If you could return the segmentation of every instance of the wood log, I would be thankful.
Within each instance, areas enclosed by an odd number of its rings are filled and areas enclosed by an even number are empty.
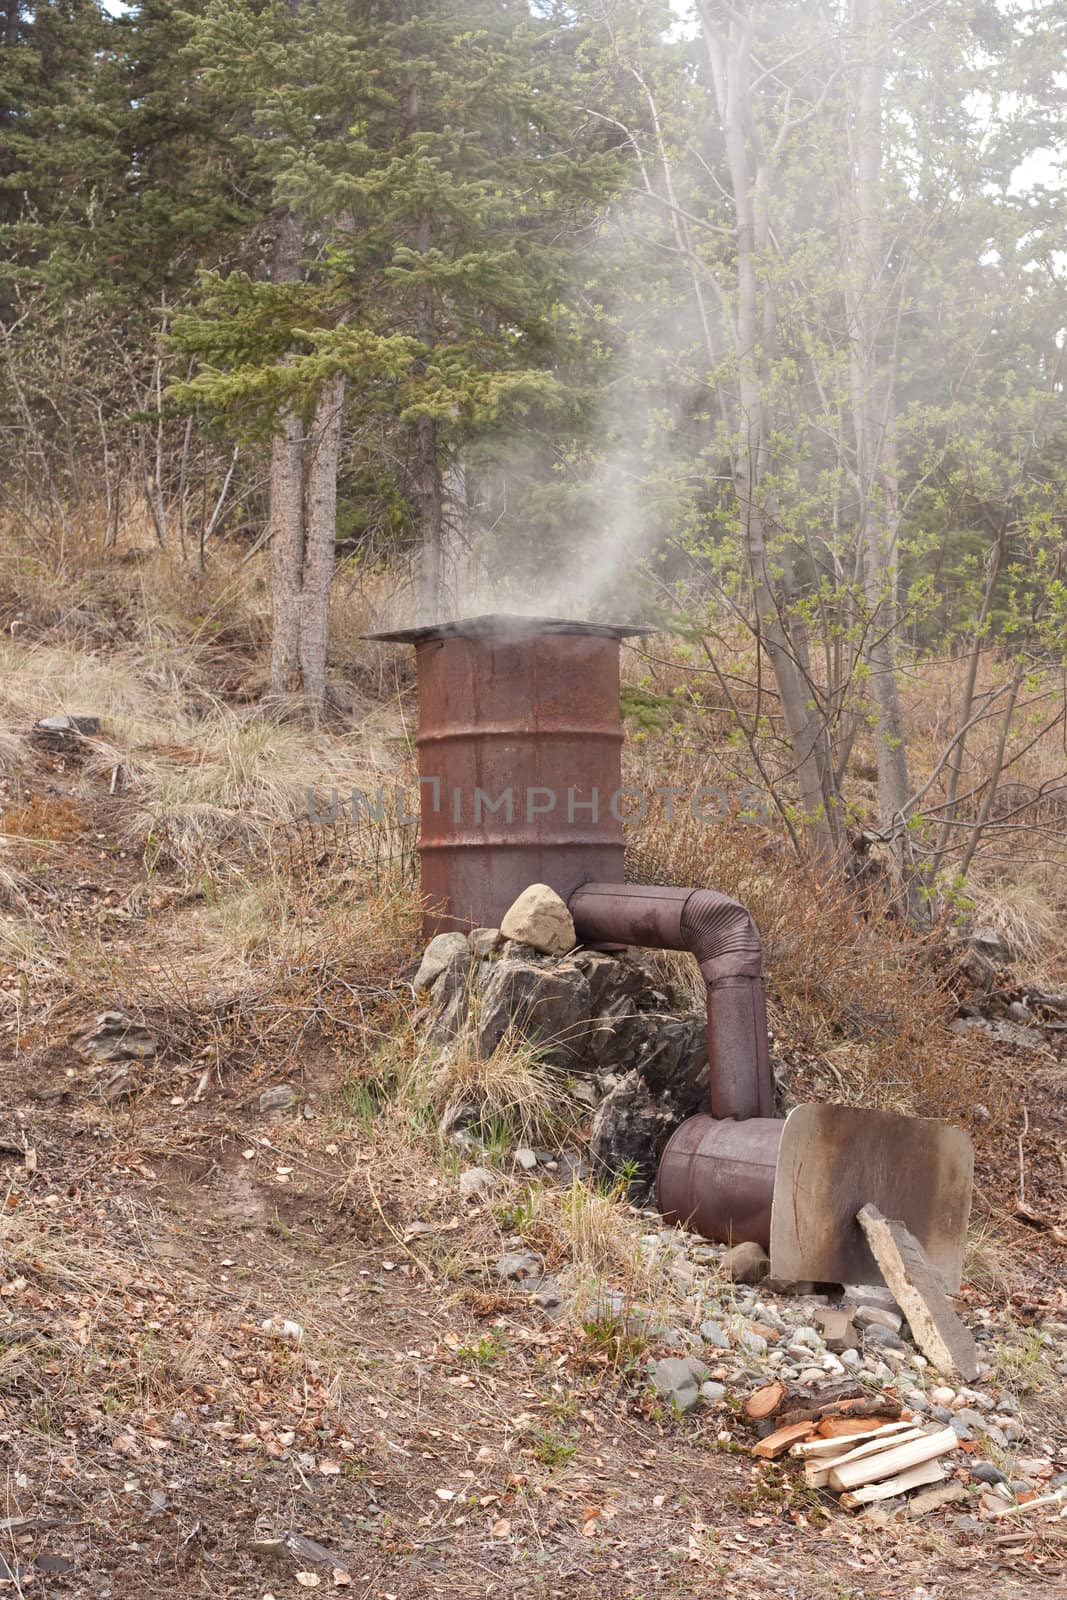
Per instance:
[[[784,1425],[806,1420],[816,1423],[829,1416],[844,1416],[870,1418],[877,1416],[894,1419],[900,1416],[903,1408],[899,1403],[882,1397],[878,1399],[859,1398],[833,1401],[784,1411],[778,1419]]]
[[[907,1504],[906,1513],[909,1520],[916,1520],[945,1505],[965,1499],[967,1495],[967,1489],[962,1483],[953,1480],[913,1497]]]
[[[905,1426],[906,1422],[901,1419],[894,1420],[884,1408],[876,1415],[870,1418],[850,1416],[840,1417],[832,1416],[824,1418],[816,1424],[816,1433],[820,1439],[829,1440],[846,1439],[852,1436],[858,1442],[865,1436],[875,1434],[881,1427],[894,1428]]]
[[[816,1458],[806,1461],[804,1467],[804,1476],[807,1486],[813,1488],[831,1488],[831,1475],[840,1458],[831,1458]]]
[[[861,1383],[853,1379],[849,1379],[821,1387],[813,1397],[814,1401],[820,1404],[851,1399],[863,1398],[867,1392]]]
[[[842,1494],[840,1503],[850,1509],[860,1505],[891,1498],[908,1490],[925,1484],[939,1482],[944,1479],[944,1473],[938,1460],[930,1460],[921,1463],[891,1478]]]
[[[906,1443],[884,1449],[872,1457],[836,1464],[830,1473],[830,1486],[839,1490],[852,1490],[864,1484],[891,1476],[957,1448],[959,1441],[953,1429],[948,1427],[931,1434],[924,1434]]]
[[[889,1439],[912,1427],[912,1423],[900,1420],[887,1422],[880,1426],[867,1428],[863,1433],[853,1433],[835,1438],[822,1435],[821,1424],[817,1426],[815,1439],[794,1446],[791,1453],[802,1458],[835,1458],[849,1452],[867,1440],[882,1437]]]
[[[810,1436],[813,1432],[813,1424],[803,1422],[779,1428],[776,1432],[761,1440],[752,1448],[751,1455],[763,1459],[775,1459],[786,1452],[790,1446]]]
[[[774,1381],[754,1391],[746,1400],[743,1408],[746,1415],[753,1420],[764,1420],[774,1416],[781,1407],[787,1396],[786,1385],[779,1381]]]
[[[926,1437],[919,1428],[910,1428],[887,1438],[883,1435],[849,1449],[842,1455],[831,1456],[825,1463],[832,1469],[837,1469],[852,1463],[862,1463],[899,1446]],[[859,1482],[866,1481],[860,1477]]]
[[[973,1337],[958,1317],[919,1242],[902,1222],[885,1218],[874,1206],[865,1205],[856,1216],[880,1270],[910,1326],[913,1337],[921,1350],[943,1375],[952,1376],[958,1373],[969,1383],[976,1379],[978,1368],[977,1350]]]

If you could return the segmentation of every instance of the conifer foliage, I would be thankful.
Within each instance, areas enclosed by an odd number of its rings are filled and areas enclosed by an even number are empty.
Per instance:
[[[945,862],[974,855],[961,816],[979,657],[994,641],[1005,653],[1004,714],[1019,714],[1031,666],[1062,653],[1065,623],[1064,228],[1057,124],[1064,23],[1055,8],[978,0],[845,0],[813,10],[795,1],[323,0],[0,0],[0,513],[86,527],[107,547],[137,509],[160,546],[205,566],[219,538],[238,542],[271,569],[271,691],[319,719],[331,711],[330,600],[338,567],[389,568],[391,584],[423,622],[509,599],[583,613],[662,605],[717,667],[712,641],[724,623],[746,631],[776,708],[749,723],[731,702],[752,778],[767,776],[756,746],[770,734],[781,744],[779,821],[798,847],[839,859],[850,838],[843,780],[858,748],[871,750],[877,774],[879,829],[912,917]],[[946,747],[949,815],[930,824],[901,730],[902,663],[935,649],[969,655],[960,737]]]

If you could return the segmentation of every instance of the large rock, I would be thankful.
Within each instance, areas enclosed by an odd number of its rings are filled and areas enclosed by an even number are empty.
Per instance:
[[[92,1062],[107,1063],[131,1060],[148,1060],[156,1054],[158,1043],[156,1035],[123,1011],[108,1011],[98,1015],[94,1023],[75,1037],[82,1054]]]
[[[483,1059],[491,1055],[509,1030],[543,1047],[544,1057],[549,1063],[572,1070],[580,1064],[589,1025],[589,983],[573,962],[544,967],[526,960],[506,957],[493,964],[481,996],[478,1023],[478,1048]]]
[[[661,1154],[670,1137],[681,1123],[703,1107],[706,1095],[683,1083],[677,1084],[678,1094],[655,1089],[637,1068],[622,1077],[600,1102],[594,1114],[589,1138],[589,1154],[597,1173],[628,1177],[630,1198],[641,1202],[651,1191]]]
[[[100,719],[94,716],[74,716],[58,714],[39,719],[32,727],[30,737],[36,743],[46,748],[62,752],[77,749],[85,739],[100,734]]]
[[[472,958],[471,948],[465,935],[459,931],[442,933],[431,939],[424,952],[422,961],[413,981],[413,985],[416,991],[428,990],[445,971],[454,964],[469,968]]]
[[[675,1412],[680,1414],[689,1411],[700,1403],[700,1379],[707,1369],[691,1360],[678,1357],[667,1357],[653,1363],[650,1368],[651,1382],[656,1391]]]
[[[592,1015],[599,1015],[617,1006],[624,996],[634,1001],[645,992],[653,991],[655,987],[653,974],[641,957],[628,951],[615,954],[593,951],[582,951],[575,958],[589,982]]]
[[[555,891],[545,884],[533,884],[523,891],[505,914],[499,929],[505,938],[530,946],[544,954],[563,954],[571,950],[577,942],[573,920],[565,903]]]
[[[726,1251],[721,1259],[720,1267],[724,1276],[734,1282],[750,1285],[757,1284],[769,1275],[770,1262],[762,1246],[749,1240],[734,1246]]]
[[[613,1043],[616,1059],[630,1067],[602,1099],[595,1112],[590,1133],[589,1152],[597,1171],[615,1176],[628,1175],[631,1199],[644,1200],[651,1190],[662,1149],[681,1123],[707,1106],[709,1086],[704,1018],[681,1018],[639,1013],[621,1019]],[[602,1035],[597,1035],[595,1047],[600,1061],[607,1053]]]

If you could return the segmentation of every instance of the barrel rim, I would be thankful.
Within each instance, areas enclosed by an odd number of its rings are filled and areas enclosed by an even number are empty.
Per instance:
[[[630,637],[650,635],[659,631],[654,625],[635,622],[613,624],[506,613],[496,613],[406,629],[375,632],[363,636],[365,640],[419,644],[439,639],[456,638],[498,637],[504,640],[521,640],[541,634],[560,634],[608,638],[619,642]]]

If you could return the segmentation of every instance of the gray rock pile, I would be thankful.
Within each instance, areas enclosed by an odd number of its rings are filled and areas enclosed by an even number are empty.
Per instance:
[[[426,1002],[425,1023],[444,1060],[460,1038],[483,1059],[518,1038],[532,1043],[551,1072],[566,1074],[573,1095],[592,1112],[588,1157],[595,1171],[607,1176],[627,1175],[636,1197],[648,1192],[662,1148],[679,1123],[708,1104],[705,1015],[671,993],[646,959],[630,951],[615,954],[574,948],[574,929],[563,901],[535,885],[508,912],[502,929],[477,929],[469,936],[447,932],[430,940],[412,984]],[[478,1106],[465,1107],[458,1123],[478,1124]],[[505,936],[508,928],[523,930],[523,941]]]
[[[678,1416],[708,1411],[730,1427],[739,1402],[772,1379],[815,1400],[852,1382],[862,1387],[846,1391],[899,1403],[923,1426],[949,1426],[971,1454],[953,1455],[952,1467],[967,1466],[970,1531],[1039,1495],[1067,1493],[1067,1476],[1055,1440],[1035,1434],[1025,1420],[1003,1354],[1019,1331],[992,1311],[970,1313],[983,1358],[978,1381],[970,1386],[946,1383],[911,1342],[907,1324],[887,1288],[867,1285],[824,1286],[821,1293],[778,1292],[769,1279],[747,1284],[734,1275],[733,1252],[663,1223],[649,1210],[640,1248],[661,1286],[649,1304],[620,1289],[601,1287],[594,1307],[572,1295],[564,1273],[552,1275],[519,1235],[509,1238],[495,1274],[553,1320],[611,1320],[647,1343],[647,1382],[669,1411]],[[1063,1329],[1057,1324],[1037,1335],[1051,1364]],[[756,1425],[758,1434],[771,1433],[778,1424],[770,1420]]]

